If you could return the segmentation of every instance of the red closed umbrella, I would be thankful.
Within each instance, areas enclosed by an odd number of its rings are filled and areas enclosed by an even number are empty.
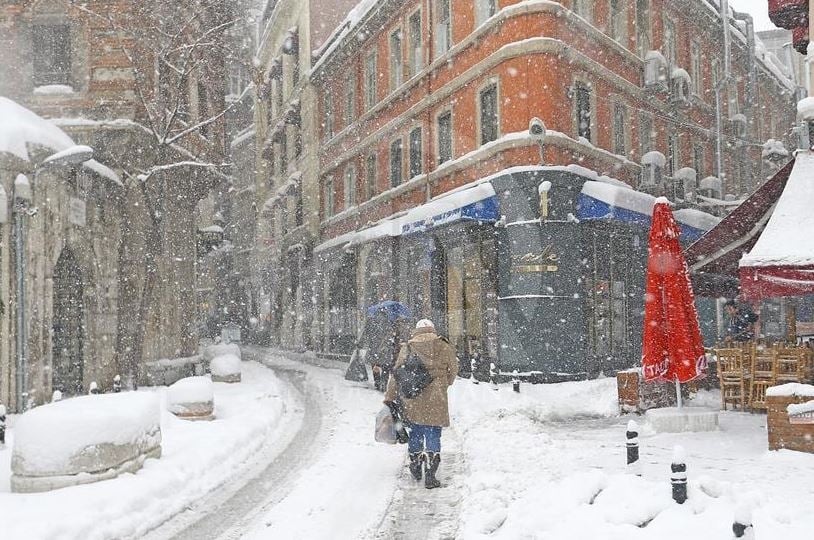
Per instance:
[[[646,288],[642,362],[644,378],[648,383],[657,381],[683,383],[704,377],[707,365],[687,264],[679,243],[680,229],[674,218],[667,199],[659,197],[654,207],[650,237]]]

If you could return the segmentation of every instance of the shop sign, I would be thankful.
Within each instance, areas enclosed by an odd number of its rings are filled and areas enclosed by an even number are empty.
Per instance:
[[[543,248],[540,253],[529,253],[522,255],[512,257],[512,264],[514,272],[527,273],[534,273],[555,272],[559,271],[559,267],[560,259],[558,254],[554,252],[553,244]]]
[[[72,197],[69,201],[68,221],[72,224],[81,227],[85,227],[86,223],[86,204],[84,200]]]

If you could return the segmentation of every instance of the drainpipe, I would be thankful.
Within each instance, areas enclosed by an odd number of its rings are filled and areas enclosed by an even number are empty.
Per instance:
[[[751,15],[744,13],[733,11],[733,16],[736,20],[745,21],[747,28],[747,61],[748,77],[746,82],[745,101],[744,113],[747,118],[747,131],[744,135],[744,139],[748,141],[752,139],[751,135],[758,135],[754,131],[756,121],[754,113],[756,108],[757,96],[757,82],[756,53],[755,49],[756,45],[754,22]],[[752,160],[745,159],[747,177],[753,180],[753,173]]]
[[[730,33],[728,16],[729,10],[729,4],[728,0],[721,0],[721,9],[720,13],[723,27],[724,57],[724,70],[723,75],[718,81],[715,89],[716,97],[716,162],[717,176],[722,182],[726,179],[723,164],[723,146],[722,92],[726,89],[729,82],[731,68],[730,47]]]

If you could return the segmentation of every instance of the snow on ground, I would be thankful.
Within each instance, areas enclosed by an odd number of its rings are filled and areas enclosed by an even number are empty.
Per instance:
[[[519,396],[503,385],[497,393],[487,385],[459,381],[452,390],[453,418],[460,432],[470,471],[462,504],[458,538],[469,539],[641,539],[668,540],[690,538],[697,540],[729,538],[735,512],[752,514],[756,540],[801,540],[811,538],[814,516],[810,510],[814,497],[814,456],[790,451],[767,452],[766,415],[722,411],[719,432],[688,434],[655,434],[643,424],[640,439],[643,477],[625,472],[625,428],[629,417],[617,417],[615,379],[544,386],[523,385]],[[683,445],[687,454],[690,499],[681,507],[671,500],[670,466],[674,445]],[[718,405],[715,395],[705,391],[698,400],[702,405]]]
[[[291,491],[280,502],[263,512],[245,538],[249,540],[282,540],[295,539],[324,540],[357,539],[371,537],[380,523],[393,494],[398,476],[404,466],[405,446],[380,444],[374,441],[374,417],[382,406],[382,395],[363,384],[349,383],[343,379],[343,364],[333,364],[328,369],[286,359],[277,355],[270,355],[266,361],[270,366],[303,370],[307,375],[306,383],[317,389],[322,398],[322,429],[317,441],[318,453],[296,479]]]
[[[285,410],[284,401],[286,390],[272,372],[256,363],[248,362],[243,364],[245,381],[241,384],[215,384],[216,420],[212,422],[189,422],[176,418],[162,407],[162,441],[163,454],[160,460],[147,460],[143,469],[135,474],[127,474],[113,480],[37,494],[11,494],[9,481],[10,457],[14,436],[14,418],[12,420],[6,448],[0,451],[0,539],[77,539],[88,540],[138,537],[185,508],[192,502],[227,481],[250,463],[263,442],[274,433],[275,426]],[[144,389],[156,393],[165,401],[166,388]]]

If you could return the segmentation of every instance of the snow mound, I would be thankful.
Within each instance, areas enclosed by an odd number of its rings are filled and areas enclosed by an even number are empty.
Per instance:
[[[768,388],[766,392],[766,397],[814,397],[814,386],[805,384],[795,383],[789,383]]]
[[[169,387],[167,391],[167,405],[169,410],[175,414],[184,411],[186,405],[197,403],[213,402],[214,398],[213,384],[210,378],[205,376],[183,378]]]
[[[205,348],[202,355],[205,362],[210,362],[216,357],[229,354],[234,355],[242,360],[242,356],[240,348],[237,344],[233,343],[228,344],[224,343],[217,344],[211,345]]]
[[[239,382],[241,377],[241,360],[238,356],[231,354],[224,354],[213,359],[210,365],[210,371],[215,382]]]
[[[161,440],[159,400],[155,394],[143,392],[129,392],[116,394],[84,396],[48,404],[26,412],[17,420],[12,457],[12,469],[15,475],[42,477],[72,475],[102,471],[122,464],[160,446]]]
[[[806,121],[814,120],[814,97],[807,97],[797,103],[798,119]]]

